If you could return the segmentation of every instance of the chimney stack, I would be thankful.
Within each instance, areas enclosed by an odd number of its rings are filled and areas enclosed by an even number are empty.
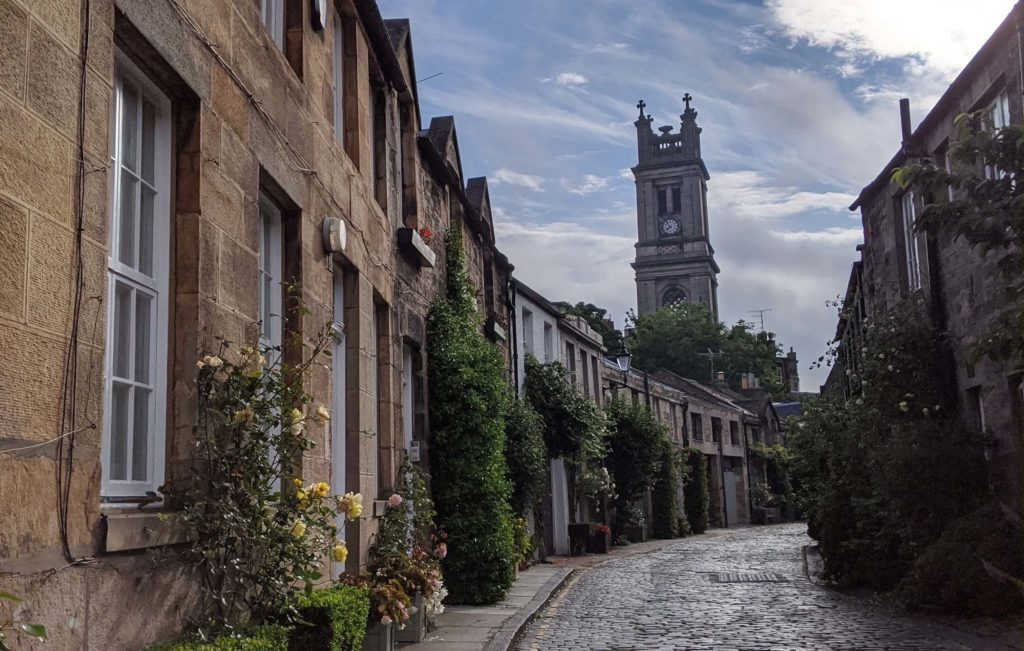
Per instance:
[[[911,132],[910,102],[908,98],[902,98],[899,100],[902,140],[902,147],[904,154],[910,149]]]

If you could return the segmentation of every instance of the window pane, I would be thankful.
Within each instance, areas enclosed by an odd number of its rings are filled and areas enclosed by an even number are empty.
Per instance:
[[[137,179],[130,173],[122,170],[121,175],[120,210],[119,245],[118,260],[122,263],[131,267],[135,268],[135,235]]]
[[[113,330],[113,336],[110,343],[114,357],[113,372],[114,376],[126,379],[130,377],[130,350],[132,296],[133,290],[127,284],[115,281]]]
[[[141,187],[139,222],[139,237],[138,270],[149,276],[153,277],[153,241],[154,199],[155,193],[147,187]]]
[[[149,420],[149,408],[151,397],[151,390],[135,387],[134,404],[134,417],[132,435],[132,479],[138,481],[146,481],[148,477],[148,445],[150,425]]]
[[[674,186],[671,188],[672,206],[672,212],[676,213],[680,212],[681,204],[680,186]]]
[[[151,346],[151,325],[152,297],[141,292],[136,292],[135,332],[135,381],[149,385],[149,377]]]
[[[137,88],[130,82],[126,80],[123,83],[123,99],[121,128],[122,126],[120,154],[122,164],[133,171],[137,171],[138,125],[139,98]]]
[[[154,184],[155,146],[155,122],[156,110],[154,105],[149,100],[144,100],[142,107],[142,130],[141,175],[144,180],[150,184]]]
[[[262,293],[263,301],[261,307],[262,333],[264,338],[271,343],[271,311],[270,298],[272,295],[272,280],[269,274],[262,274]]]
[[[115,480],[127,480],[127,454],[129,403],[130,388],[126,385],[114,381],[113,386],[111,406],[111,456],[110,479]]]

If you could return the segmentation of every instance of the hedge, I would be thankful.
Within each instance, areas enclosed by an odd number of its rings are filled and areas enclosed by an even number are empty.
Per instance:
[[[697,534],[705,532],[709,525],[709,509],[710,497],[707,473],[707,460],[701,451],[693,448],[689,448],[683,451],[684,461],[688,466],[687,473],[687,480],[684,484],[685,511],[691,532]]]
[[[655,538],[675,538],[680,535],[679,524],[679,478],[678,463],[673,443],[667,437],[663,437],[658,445],[658,466],[655,473],[652,491],[652,518],[653,534]]]
[[[315,591],[300,601],[298,609],[302,621],[295,626],[290,635],[288,648],[293,651],[311,650],[336,651],[356,651],[361,648],[369,617],[370,605],[368,588],[361,588],[344,585],[337,585],[328,589]]]
[[[446,238],[447,295],[433,304],[428,322],[429,413],[431,428],[430,462],[437,526],[447,534],[448,553],[441,564],[451,603],[472,604],[495,603],[502,599],[513,581],[514,551],[511,510],[508,503],[510,492],[504,455],[505,417],[509,397],[505,374],[505,361],[500,349],[488,341],[481,332],[482,325],[466,270],[460,227],[454,222]]]
[[[289,651],[289,629],[283,626],[268,624],[240,634],[223,636],[207,642],[195,640],[159,645],[150,648],[150,651]],[[362,625],[365,629],[365,620]]]

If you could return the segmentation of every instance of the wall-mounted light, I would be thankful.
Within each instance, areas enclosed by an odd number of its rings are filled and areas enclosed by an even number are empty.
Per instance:
[[[323,219],[322,228],[322,235],[324,247],[329,254],[344,252],[347,242],[347,229],[343,219],[332,217],[327,217]]]

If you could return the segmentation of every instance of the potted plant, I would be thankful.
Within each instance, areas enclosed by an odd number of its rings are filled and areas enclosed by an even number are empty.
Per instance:
[[[596,525],[590,538],[587,550],[587,552],[608,554],[611,544],[611,529],[604,522]]]

